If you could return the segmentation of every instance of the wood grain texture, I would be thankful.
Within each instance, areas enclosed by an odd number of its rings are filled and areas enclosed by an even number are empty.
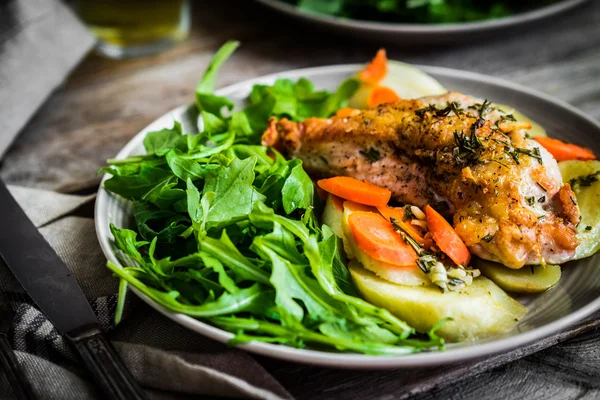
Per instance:
[[[108,60],[91,55],[81,64],[62,88],[53,95],[22,133],[8,153],[0,170],[0,175],[10,183],[47,188],[66,192],[94,190],[99,182],[96,171],[142,128],[167,111],[193,99],[193,88],[214,52],[224,41],[233,38],[241,40],[243,46],[224,67],[218,81],[220,87],[260,75],[295,68],[342,63],[365,62],[381,44],[333,36],[289,20],[249,1],[194,1],[193,31],[189,39],[170,51],[150,58],[121,61]],[[350,399],[482,399],[553,399],[600,398],[600,335],[598,314],[562,333],[517,350],[478,361],[425,370],[374,372],[353,372],[310,367],[261,357],[260,362],[299,399],[337,398]],[[456,46],[407,48],[386,44],[390,58],[411,62],[471,70],[510,80],[545,92],[572,104],[600,120],[600,1],[595,1],[563,17],[546,22],[525,32],[491,41],[473,37],[471,41]]]

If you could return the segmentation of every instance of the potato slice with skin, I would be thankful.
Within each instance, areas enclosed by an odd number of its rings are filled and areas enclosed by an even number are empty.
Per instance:
[[[344,210],[342,222],[345,243],[349,248],[352,257],[349,258],[358,260],[365,268],[375,273],[385,279],[398,284],[413,286],[421,286],[430,284],[428,277],[417,267],[406,268],[400,267],[376,260],[368,255],[357,246],[351,231],[348,221],[348,217],[352,212],[361,211],[365,211],[365,207],[369,211],[377,212],[376,209],[360,205],[348,201],[344,203]]]
[[[600,206],[600,171],[600,161],[564,161],[558,163],[564,182],[598,173],[595,181],[590,180],[589,186],[576,184],[572,187],[579,205],[581,216],[581,220],[578,226],[578,236],[580,243],[576,250],[574,260],[585,258],[591,256],[600,250]]]
[[[377,306],[387,309],[393,314],[415,328],[419,332],[425,333],[431,329],[436,323],[444,318],[451,317],[453,321],[448,321],[437,331],[438,335],[449,341],[459,341],[483,338],[507,332],[513,329],[517,323],[527,312],[527,308],[512,298],[487,278],[481,277],[474,280],[473,284],[458,292],[449,292],[443,293],[434,285],[415,287],[394,284],[378,277],[355,262],[351,262],[348,267],[356,288],[365,300]]]
[[[559,280],[561,276],[561,267],[558,265],[545,265],[547,266],[538,265],[526,266],[517,270],[508,268],[500,264],[485,260],[477,260],[476,267],[487,277],[503,289],[510,292],[519,293],[537,293],[545,291],[553,287]]]
[[[388,71],[386,77],[378,84],[394,90],[399,97],[403,99],[413,99],[428,96],[442,95],[448,91],[438,81],[415,66],[401,62],[388,60]],[[361,109],[368,108],[367,102],[369,95],[375,86],[364,82],[349,102],[350,107]]]
[[[325,204],[324,210],[322,216],[322,222],[326,225],[328,225],[336,236],[343,238],[342,223],[343,209],[343,205],[344,201],[336,196],[332,195],[328,195]]]

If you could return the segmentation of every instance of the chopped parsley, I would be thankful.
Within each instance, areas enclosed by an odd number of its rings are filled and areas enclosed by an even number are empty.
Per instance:
[[[382,157],[379,151],[372,147],[368,150],[360,150],[359,153],[363,156],[371,163],[373,163],[379,161]]]
[[[489,243],[494,239],[494,235],[488,234],[482,238],[482,240],[488,243]]]
[[[571,179],[569,182],[572,188],[573,187],[577,186],[584,187],[588,187],[599,180],[598,178],[600,175],[600,170],[593,173],[575,178]]]
[[[410,205],[406,205],[405,207],[404,205],[404,215],[402,219],[402,222],[406,222],[409,218],[415,217],[414,213],[413,213]]]
[[[472,129],[470,135],[468,135],[463,132],[458,130],[454,132],[454,138],[457,146],[453,150],[453,154],[455,158],[458,162],[465,160],[468,162],[474,162],[478,160],[480,151],[483,146],[476,134],[476,129]]]
[[[533,206],[534,205],[536,200],[535,201],[535,197],[531,196],[532,197],[525,197],[525,199],[530,206]]]
[[[478,112],[480,118],[484,118],[485,116],[488,112],[493,110],[493,106],[492,108],[491,105],[492,103],[485,99],[483,103],[475,103],[474,105],[467,107],[470,109],[474,110]]]
[[[515,122],[517,121],[515,117],[511,114],[505,114],[507,115],[502,115],[500,118],[501,122],[508,121]]]
[[[452,111],[456,116],[460,116],[463,112],[463,111],[457,102],[449,102],[445,108],[440,109],[436,108],[436,106],[431,104],[424,108],[415,111],[415,114],[422,118],[424,117],[427,112],[431,112],[435,113],[435,115],[439,117],[444,116],[448,116]]]

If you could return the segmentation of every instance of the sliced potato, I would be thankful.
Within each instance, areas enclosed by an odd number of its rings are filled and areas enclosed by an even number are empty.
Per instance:
[[[447,93],[448,91],[441,83],[420,69],[413,65],[397,61],[388,61],[388,72],[386,76],[379,84],[391,88],[403,99],[413,99],[428,96],[434,96]]]
[[[597,175],[598,180],[591,182],[589,186],[583,186],[579,184],[575,184],[572,188],[576,195],[581,214],[581,221],[578,226],[578,236],[580,243],[576,251],[575,259],[580,259],[589,257],[596,253],[600,248],[600,175]],[[600,161],[563,161],[558,163],[564,182],[568,182],[574,179],[596,173],[600,170]]]
[[[343,209],[343,200],[333,195],[328,195],[325,204],[324,210],[322,216],[322,222],[326,225],[328,225],[336,236],[343,238],[342,223]]]
[[[359,211],[363,211],[358,207],[356,207],[356,203],[349,202],[345,202],[342,223],[342,227],[345,243],[349,248],[352,257],[349,258],[355,259],[367,269],[373,272],[379,276],[391,282],[403,285],[414,286],[421,286],[430,284],[428,277],[416,266],[413,268],[406,268],[400,267],[374,259],[367,254],[358,247],[351,232],[348,222],[348,218],[352,212]]]
[[[520,269],[511,269],[500,264],[484,260],[478,260],[476,266],[481,272],[504,290],[517,293],[536,293],[545,291],[553,287],[559,280],[561,276],[561,269],[559,265],[548,265],[544,266],[540,265],[530,266],[526,266]]]
[[[546,130],[539,124],[528,117],[522,113],[507,105],[495,104],[498,109],[506,113],[513,115],[517,121],[522,122],[528,122],[532,125],[532,129],[528,131],[529,135],[534,137],[539,136],[547,137]]]
[[[396,61],[388,61],[388,72],[386,76],[380,83],[380,85],[388,87],[394,90],[400,98],[407,99],[413,99],[428,96],[432,96],[444,94],[448,91],[435,79],[418,68],[412,65]],[[367,84],[363,84],[361,87],[349,102],[350,107],[362,109],[368,108],[367,103],[367,99],[373,88],[373,85]]]
[[[527,312],[527,308],[512,298],[487,278],[481,277],[474,280],[473,284],[458,292],[443,293],[435,286],[405,286],[392,283],[378,277],[355,262],[350,262],[349,268],[354,284],[363,298],[373,304],[386,309],[415,328],[419,332],[426,333],[441,319],[449,317],[454,320],[446,322],[437,332],[440,336],[450,341],[460,341],[487,337],[507,332],[513,329],[517,323]]]

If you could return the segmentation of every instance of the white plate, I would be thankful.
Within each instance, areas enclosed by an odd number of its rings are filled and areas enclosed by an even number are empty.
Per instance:
[[[266,6],[296,19],[336,32],[361,38],[407,45],[413,45],[470,42],[474,40],[480,40],[485,37],[507,33],[515,33],[517,28],[522,28],[529,24],[540,23],[546,19],[563,13],[587,1],[588,0],[564,0],[545,6],[536,8],[530,11],[496,19],[471,22],[457,23],[429,24],[380,22],[364,20],[350,19],[302,11],[296,6],[277,0],[256,0]]]
[[[281,345],[255,342],[238,346],[255,353],[296,362],[341,368],[372,369],[420,367],[438,365],[486,356],[506,351],[540,339],[564,329],[600,308],[600,275],[598,271],[598,255],[588,259],[570,263],[564,266],[562,279],[556,287],[540,295],[523,296],[518,299],[529,307],[530,311],[513,332],[489,339],[448,345],[445,352],[420,353],[403,356],[380,356],[298,349]],[[544,125],[550,136],[570,140],[593,149],[596,153],[600,155],[600,124],[571,106],[538,92],[498,79],[478,74],[450,69],[434,67],[421,67],[449,89],[469,94],[495,102],[512,106]],[[278,78],[289,78],[295,80],[301,77],[309,78],[317,88],[334,90],[341,81],[358,71],[361,65],[342,65],[290,71],[266,76],[239,83],[217,91],[217,94],[229,97],[239,104],[246,98],[255,83],[271,84]],[[111,222],[120,227],[130,228],[134,226],[129,202],[107,192],[101,184],[96,203],[96,228],[99,241],[107,259],[119,265],[109,227]],[[197,125],[193,105],[178,108],[159,118],[134,137],[119,153],[116,159],[144,153],[142,141],[147,132],[172,126],[174,120],[181,120],[188,131]],[[220,342],[226,342],[232,338],[232,334],[182,314],[171,312],[156,304],[133,287],[135,293],[157,310],[181,325]]]

